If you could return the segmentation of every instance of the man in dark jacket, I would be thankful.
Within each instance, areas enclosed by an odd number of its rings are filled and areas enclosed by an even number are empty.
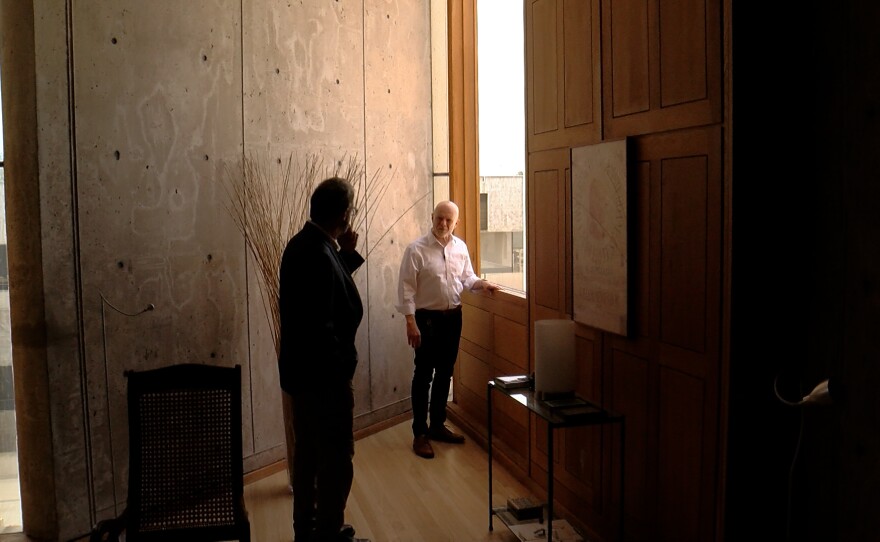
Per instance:
[[[295,542],[349,542],[363,540],[354,538],[354,528],[344,524],[344,511],[353,480],[353,418],[354,398],[352,382],[358,360],[355,337],[363,315],[362,301],[351,275],[365,260],[356,250],[357,234],[351,230],[349,222],[354,196],[353,188],[348,181],[334,177],[321,182],[310,197],[310,219],[289,242],[282,257],[279,286],[281,326],[279,369],[281,388],[292,397],[295,444],[293,472],[293,522]]]

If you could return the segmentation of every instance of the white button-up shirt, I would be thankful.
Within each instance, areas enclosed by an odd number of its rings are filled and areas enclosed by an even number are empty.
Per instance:
[[[466,243],[453,235],[445,246],[430,232],[411,243],[404,252],[399,271],[398,296],[397,310],[404,315],[414,314],[416,309],[443,310],[454,308],[461,304],[460,294],[464,288],[471,289],[480,279],[474,272]]]

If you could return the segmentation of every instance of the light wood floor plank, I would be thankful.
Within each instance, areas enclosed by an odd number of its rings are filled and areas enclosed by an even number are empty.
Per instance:
[[[411,450],[412,438],[409,420],[357,441],[355,445],[355,479],[346,512],[346,521],[354,526],[358,536],[368,538],[373,542],[516,542],[517,538],[496,518],[494,531],[488,531],[488,460],[484,450],[468,440],[464,445],[433,443],[436,458],[428,460],[417,457]],[[251,522],[252,540],[256,542],[292,542],[292,500],[288,490],[286,471],[282,470],[265,478],[246,484],[245,497]],[[527,489],[496,463],[493,467],[493,499],[496,507],[505,504],[508,497],[531,496]]]

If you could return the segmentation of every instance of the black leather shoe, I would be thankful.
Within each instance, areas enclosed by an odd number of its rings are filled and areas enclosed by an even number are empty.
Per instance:
[[[427,435],[421,435],[414,438],[413,445],[413,449],[416,454],[417,455],[424,458],[429,459],[434,457],[434,452]]]
[[[452,431],[445,425],[440,426],[442,427],[436,428],[432,427],[428,433],[428,437],[432,440],[449,443],[457,444],[461,444],[465,442],[465,437],[462,435]]]
[[[349,524],[344,524],[340,530],[339,535],[339,542],[370,542],[369,539],[355,537],[355,530],[353,526]]]
[[[354,537],[354,528],[346,524],[340,530],[336,535],[326,535],[322,536],[315,534],[314,537],[308,539],[309,542],[370,542],[370,539]],[[294,542],[298,542],[297,538]]]

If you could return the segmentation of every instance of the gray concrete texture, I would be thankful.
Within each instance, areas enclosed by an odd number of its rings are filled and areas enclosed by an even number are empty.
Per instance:
[[[394,313],[398,262],[406,243],[429,229],[432,202],[430,29],[429,2],[421,0],[151,0],[67,2],[36,0],[35,11],[40,207],[51,409],[60,537],[66,539],[90,529],[90,511],[99,519],[121,514],[126,498],[128,444],[125,372],[185,362],[243,366],[243,440],[246,472],[285,458],[285,451],[275,353],[255,273],[243,239],[227,211],[223,177],[226,166],[237,164],[244,153],[260,155],[270,162],[314,153],[331,162],[352,155],[363,161],[367,176],[382,175],[392,184],[360,234],[369,261],[355,277],[368,310],[357,341],[362,359],[356,377],[357,426],[362,427],[408,410],[412,354],[406,344],[403,319]]]

